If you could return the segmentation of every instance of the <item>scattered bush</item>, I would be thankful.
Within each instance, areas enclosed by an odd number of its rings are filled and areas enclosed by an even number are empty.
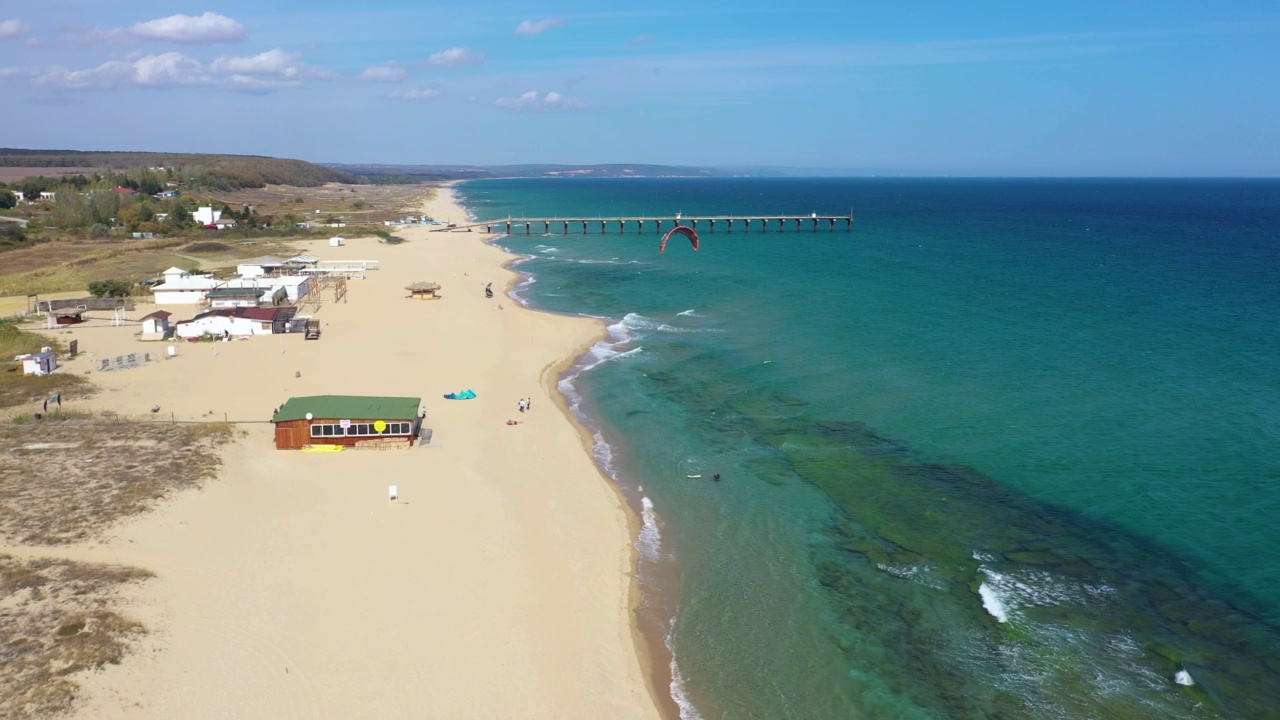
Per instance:
[[[130,295],[133,283],[123,280],[102,280],[89,283],[88,288],[89,292],[95,297],[101,298],[110,297],[125,297]]]

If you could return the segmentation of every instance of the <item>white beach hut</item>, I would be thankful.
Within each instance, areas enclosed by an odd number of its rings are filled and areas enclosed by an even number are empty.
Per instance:
[[[14,360],[22,362],[24,375],[45,375],[49,374],[58,367],[56,355],[50,347],[43,347],[40,352],[16,356]]]
[[[142,318],[142,331],[144,339],[161,339],[167,334],[170,328],[169,319],[173,314],[162,310],[158,310],[147,315]]]

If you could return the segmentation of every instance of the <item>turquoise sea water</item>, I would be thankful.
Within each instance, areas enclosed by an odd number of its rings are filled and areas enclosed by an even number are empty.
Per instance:
[[[675,658],[673,690],[687,718],[1280,717],[1280,311],[1280,182],[941,180],[480,180],[460,187],[462,202],[477,216],[856,213],[855,232],[703,232],[700,253],[675,241],[659,256],[657,233],[523,235],[523,227],[499,243],[529,257],[517,295],[536,308],[606,317],[611,332],[561,385],[598,436],[597,457],[644,513],[641,577],[647,587],[644,620],[664,637]],[[1197,684],[1176,684],[1182,670]]]

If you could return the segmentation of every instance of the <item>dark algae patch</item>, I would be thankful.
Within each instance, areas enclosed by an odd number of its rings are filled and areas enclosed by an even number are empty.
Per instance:
[[[749,368],[732,377],[700,372],[701,359],[693,354],[647,378],[691,407],[706,408],[698,433],[727,448],[748,441],[761,449],[744,464],[756,477],[776,485],[803,482],[821,490],[834,505],[829,522],[812,540],[812,574],[829,604],[831,639],[847,662],[845,694],[864,717],[1065,718],[1272,717],[1280,705],[1280,634],[1234,589],[1209,584],[1191,567],[1154,542],[1078,512],[1036,500],[970,468],[928,462],[907,446],[861,423],[808,418],[804,401],[751,385]],[[1184,670],[1196,684],[1181,686],[1174,677]]]

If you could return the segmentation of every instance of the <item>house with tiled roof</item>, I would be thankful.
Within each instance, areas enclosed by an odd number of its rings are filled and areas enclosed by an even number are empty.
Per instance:
[[[183,338],[197,338],[207,335],[218,337],[247,336],[285,332],[285,315],[280,308],[235,307],[233,308],[218,308],[199,313],[194,318],[177,323],[174,327],[174,334]]]

